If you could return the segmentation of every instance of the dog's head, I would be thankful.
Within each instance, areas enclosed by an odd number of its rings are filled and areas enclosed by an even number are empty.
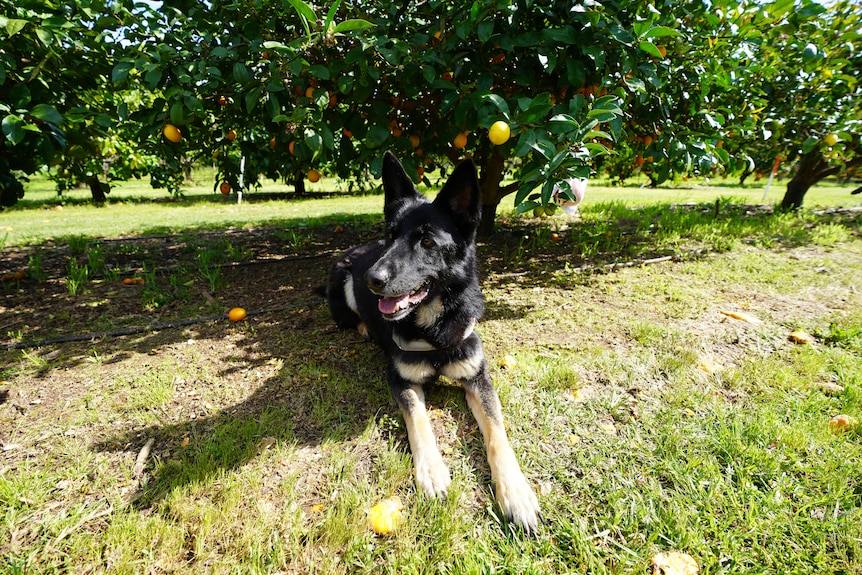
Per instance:
[[[418,192],[395,156],[387,151],[383,163],[383,182],[385,197],[386,248],[378,261],[367,271],[365,279],[372,292],[381,297],[379,309],[386,319],[397,320],[405,317],[432,293],[469,281],[475,265],[475,240],[481,216],[480,190],[475,165],[469,159],[458,165],[436,198],[431,202]]]

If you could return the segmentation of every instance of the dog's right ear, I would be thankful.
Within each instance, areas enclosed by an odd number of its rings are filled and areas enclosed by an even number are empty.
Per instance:
[[[400,162],[392,152],[387,151],[383,157],[382,176],[384,192],[385,209],[387,210],[391,207],[395,207],[400,200],[421,197]]]

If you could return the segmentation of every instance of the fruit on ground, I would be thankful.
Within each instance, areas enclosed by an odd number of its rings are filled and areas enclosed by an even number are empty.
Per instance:
[[[396,529],[402,518],[403,505],[399,497],[394,496],[383,500],[372,507],[368,510],[367,521],[368,525],[371,530],[380,535],[387,535],[391,533]]]
[[[511,133],[509,125],[503,121],[497,121],[489,128],[489,138],[492,143],[496,145],[500,145],[504,144],[509,140]]]
[[[228,319],[233,322],[241,321],[247,317],[247,313],[245,309],[240,307],[236,307],[231,309],[228,313]]]
[[[321,177],[321,175],[319,171],[312,169],[313,170],[309,170],[307,174],[307,178],[310,182],[315,183],[319,181]]]
[[[851,416],[844,414],[839,414],[830,419],[829,424],[830,430],[834,432],[844,432],[849,430],[857,424],[857,421]]]
[[[163,128],[163,134],[165,138],[171,142],[176,143],[180,141],[182,136],[180,131],[177,127],[172,124],[166,124]]]

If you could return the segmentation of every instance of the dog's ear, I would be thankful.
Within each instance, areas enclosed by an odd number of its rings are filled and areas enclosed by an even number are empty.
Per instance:
[[[471,158],[461,162],[455,169],[434,201],[434,205],[450,213],[457,223],[460,230],[469,241],[475,237],[481,218],[481,194],[476,167]]]
[[[393,206],[403,199],[421,197],[400,162],[392,152],[387,151],[384,156],[382,170],[382,178],[384,190],[384,201],[386,207]]]

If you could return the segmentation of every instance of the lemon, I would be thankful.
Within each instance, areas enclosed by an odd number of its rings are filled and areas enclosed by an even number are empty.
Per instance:
[[[163,128],[163,134],[166,139],[174,143],[178,143],[181,139],[181,131],[177,127],[172,124],[166,124]]]
[[[497,121],[489,128],[489,138],[492,143],[496,145],[501,145],[505,143],[509,140],[511,133],[509,125],[503,121]]]
[[[394,496],[381,501],[369,509],[367,517],[367,521],[369,528],[379,535],[387,535],[391,533],[396,529],[402,518],[403,505],[399,497]]]

